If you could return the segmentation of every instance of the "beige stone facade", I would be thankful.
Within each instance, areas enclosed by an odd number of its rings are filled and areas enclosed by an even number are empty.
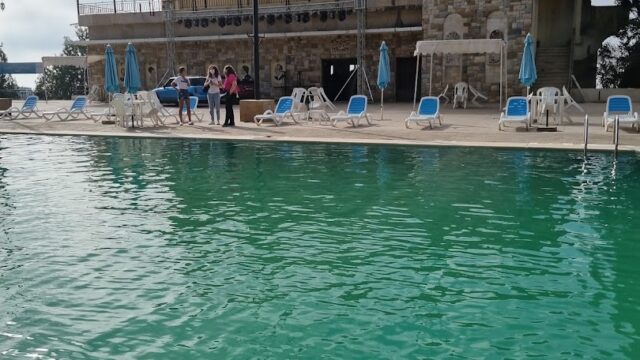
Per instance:
[[[597,49],[584,45],[601,42],[615,25],[616,13],[608,9],[604,17],[587,2],[572,0],[561,2],[545,0],[369,0],[367,10],[367,28],[365,62],[370,84],[376,99],[380,93],[375,85],[379,44],[384,40],[389,45],[392,77],[391,85],[385,92],[385,99],[409,101],[412,97],[415,62],[413,55],[416,41],[422,40],[499,38],[507,42],[506,71],[509,95],[523,94],[525,89],[519,85],[518,74],[524,39],[529,32],[538,37],[538,60],[542,65],[539,85],[569,86],[574,63],[589,60]],[[281,96],[296,87],[344,85],[347,75],[333,77],[334,67],[351,65],[356,56],[356,17],[353,8],[322,14],[320,4],[311,1],[292,9],[288,23],[287,13],[275,12],[269,22],[269,5],[265,5],[260,21],[260,32],[268,34],[261,42],[261,95],[271,97]],[[179,8],[174,26],[176,39],[175,64],[187,67],[191,75],[203,75],[208,64],[232,65],[241,73],[243,65],[252,66],[251,18],[245,7],[235,10],[239,15],[231,16],[228,9],[202,8],[189,12]],[[113,45],[122,69],[126,42],[132,40],[138,51],[144,86],[149,89],[157,85],[167,69],[165,28],[162,14],[133,13],[129,14],[97,14],[80,16],[80,24],[89,27],[89,54],[102,54],[106,43]],[[474,54],[470,55],[435,55],[433,61],[432,93],[436,95],[448,84],[465,81],[495,101],[499,98],[500,65],[498,55]],[[428,94],[429,74],[429,58],[425,57],[421,68],[420,95]],[[102,84],[103,63],[95,63],[90,70],[92,84]],[[287,71],[284,81],[274,79],[277,63]],[[608,27],[599,24],[597,32],[589,24],[597,23],[608,18],[612,24]],[[578,78],[587,79],[595,75],[589,70]],[[298,15],[308,14],[308,21],[295,20]],[[195,25],[195,19],[206,20],[206,26]],[[177,8],[187,3],[176,1]],[[336,4],[354,4],[340,0]],[[353,91],[353,86],[349,85],[346,92]],[[543,64],[551,64],[551,69],[545,68]],[[185,19],[192,19],[188,27]]]

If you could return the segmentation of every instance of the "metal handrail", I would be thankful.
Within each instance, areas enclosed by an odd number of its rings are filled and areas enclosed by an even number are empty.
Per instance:
[[[616,115],[616,119],[613,126],[613,145],[614,145],[613,149],[613,153],[616,157],[618,154],[618,145],[620,142],[620,115]]]
[[[589,128],[589,118],[588,114],[585,115],[584,126],[584,154],[586,155],[588,148]]]

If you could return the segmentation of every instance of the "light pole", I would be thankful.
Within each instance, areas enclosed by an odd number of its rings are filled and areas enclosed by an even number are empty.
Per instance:
[[[259,39],[259,21],[258,14],[259,0],[253,0],[253,53],[254,61],[253,65],[254,71],[254,95],[255,99],[260,99],[260,68],[259,70],[260,62]]]

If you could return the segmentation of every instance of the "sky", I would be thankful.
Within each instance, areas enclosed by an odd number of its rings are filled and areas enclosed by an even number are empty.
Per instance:
[[[3,0],[6,5],[5,11],[0,13],[0,41],[3,45],[3,49],[11,62],[39,62],[42,56],[59,55],[63,48],[65,36],[74,37],[74,30],[72,24],[77,23],[76,6],[76,0]],[[20,86],[34,87],[36,75],[14,75]],[[607,5],[615,2],[615,0],[593,0],[593,5]]]

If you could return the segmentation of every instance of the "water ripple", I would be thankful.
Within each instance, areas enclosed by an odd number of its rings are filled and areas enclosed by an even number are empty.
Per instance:
[[[586,159],[575,153],[474,149],[402,148],[369,146],[266,144],[173,140],[0,136],[0,357],[53,359],[264,358],[514,358],[537,357],[586,358],[639,358],[640,288],[637,277],[640,188],[640,157],[622,154],[615,163],[609,154],[590,154]]]

